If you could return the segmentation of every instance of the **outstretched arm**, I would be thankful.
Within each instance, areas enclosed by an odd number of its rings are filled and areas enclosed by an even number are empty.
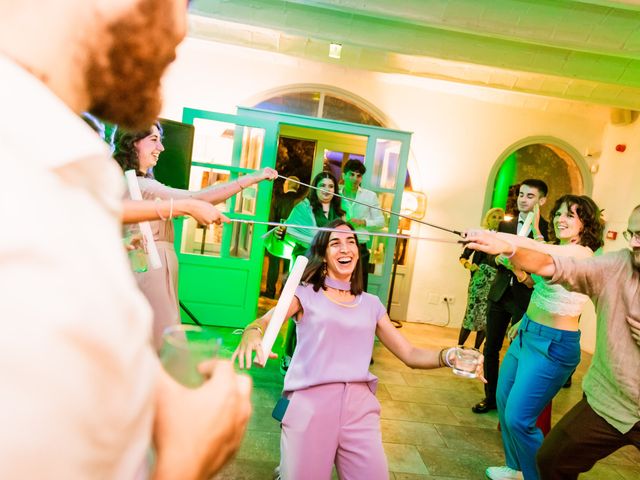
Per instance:
[[[388,348],[391,352],[408,366],[412,368],[429,369],[433,369],[446,366],[447,361],[445,360],[444,355],[447,349],[426,349],[414,347],[392,324],[387,314],[385,314],[377,321],[376,335],[386,348]],[[486,383],[483,374],[483,357],[481,356],[476,371],[476,375],[482,382]],[[452,355],[448,360],[450,364],[454,359]]]
[[[546,243],[534,240],[530,238],[503,232],[490,232],[493,234],[519,248],[524,248],[551,255],[571,256],[578,258],[586,258],[592,256],[592,251],[586,247],[576,244],[559,245]]]
[[[469,243],[465,247],[495,255],[502,254],[508,256],[511,263],[521,270],[547,277],[551,277],[555,272],[555,268],[551,256],[538,250],[526,248],[518,247],[516,242],[511,242],[512,237],[523,238],[512,235],[506,237],[497,235],[493,232],[477,230],[471,230],[466,233],[466,239]],[[543,245],[538,242],[532,241],[535,245]]]
[[[404,363],[411,368],[432,369],[444,366],[439,357],[440,353],[440,349],[422,349],[414,347],[393,325],[390,320],[388,315],[384,314],[377,322],[376,335],[383,345],[387,348]]]
[[[214,185],[193,193],[192,196],[195,198],[206,201],[212,204],[216,204],[222,202],[246,188],[254,184],[267,179],[273,180],[277,178],[277,171],[270,168],[265,168],[257,172],[249,175],[240,176],[237,180],[219,185]]]
[[[277,178],[277,171],[270,168],[265,168],[255,173],[243,176],[234,181],[210,186],[198,191],[193,191],[169,187],[153,179],[145,178],[138,178],[139,183],[145,198],[175,199],[173,200],[190,198],[205,201],[214,205],[224,201],[249,186],[266,179],[273,179]]]
[[[262,348],[261,344],[264,333],[272,317],[275,308],[271,309],[261,317],[245,327],[240,343],[232,355],[231,362],[234,363],[237,357],[239,368],[251,369],[253,351],[256,351],[256,358],[261,365],[264,363],[262,356]],[[290,318],[298,314],[301,310],[301,306],[298,298],[294,296],[285,318]]]
[[[122,222],[126,224],[135,223],[145,221],[162,220],[187,215],[193,217],[200,225],[208,225],[212,223],[229,222],[228,218],[209,203],[199,200],[191,198],[185,198],[174,200],[161,200],[157,201],[147,200],[133,200],[127,199],[123,200]]]

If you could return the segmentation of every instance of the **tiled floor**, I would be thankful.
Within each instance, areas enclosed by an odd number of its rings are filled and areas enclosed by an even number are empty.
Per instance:
[[[484,396],[480,381],[463,379],[454,375],[447,369],[425,371],[413,370],[405,366],[377,342],[374,353],[375,363],[370,370],[380,378],[378,396],[382,405],[381,422],[384,445],[388,458],[391,480],[440,479],[483,479],[486,466],[505,464],[500,435],[497,429],[497,415],[495,411],[481,415],[472,413],[470,407]],[[282,382],[277,361],[269,361],[265,369],[252,369],[250,373],[254,381],[253,403],[254,410],[245,439],[237,456],[216,478],[220,480],[234,479],[241,480],[270,479],[279,459],[279,424],[271,418],[271,411],[281,392]],[[627,480],[640,478],[640,453],[634,447],[626,447],[598,463],[591,472],[579,478],[590,480]],[[436,347],[456,344],[458,329],[446,328],[405,322],[401,331],[415,346]],[[584,353],[582,362],[573,378],[573,386],[562,390],[554,400],[553,413],[554,423],[581,398],[581,381],[591,357]],[[230,356],[239,338],[228,329],[220,329],[224,339],[226,355]]]

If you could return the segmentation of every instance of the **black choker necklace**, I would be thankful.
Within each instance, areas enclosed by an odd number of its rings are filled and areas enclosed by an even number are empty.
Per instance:
[[[334,289],[344,291],[351,291],[351,282],[338,280],[327,276],[324,280],[325,287],[333,288]]]

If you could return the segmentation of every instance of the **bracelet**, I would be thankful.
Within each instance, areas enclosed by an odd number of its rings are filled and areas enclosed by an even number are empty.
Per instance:
[[[447,349],[446,348],[442,348],[439,353],[438,358],[438,367],[444,367],[443,354]]]
[[[170,198],[170,206],[169,219],[172,219],[173,217],[174,199],[172,198]]]
[[[159,217],[161,221],[165,221],[169,218],[163,217],[158,208],[158,205],[161,200],[160,198],[155,198],[155,210]]]
[[[456,349],[458,347],[452,347],[447,349],[444,355],[443,361],[446,366],[450,368],[453,368],[453,366],[450,361],[449,358],[450,353]]]
[[[513,257],[517,251],[517,246],[512,242],[508,240],[504,240],[510,245],[512,249],[512,253],[509,255],[502,254],[505,255],[505,258],[509,259]]]
[[[253,323],[245,327],[244,332],[246,332],[253,329],[258,330],[261,336],[264,336],[264,332],[261,326],[255,323]]]

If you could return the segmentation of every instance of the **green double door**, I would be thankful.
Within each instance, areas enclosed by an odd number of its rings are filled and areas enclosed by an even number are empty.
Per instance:
[[[328,149],[336,145],[348,145],[340,149],[346,160],[349,154],[362,156],[367,170],[362,186],[377,193],[382,207],[400,212],[409,149],[410,133],[357,124],[251,109],[239,108],[237,116],[185,108],[182,121],[195,127],[189,187],[193,191],[218,183],[231,181],[265,167],[276,167],[280,136],[295,137],[314,143],[315,151],[308,178],[327,167],[327,158],[336,153]],[[269,227],[251,223],[251,221],[268,221],[272,194],[272,182],[264,181],[243,190],[217,207],[231,218],[245,221],[205,227],[197,225],[191,218],[176,220],[176,248],[180,265],[179,292],[181,302],[205,325],[241,327],[256,318],[264,254],[264,235]],[[370,245],[372,251],[368,289],[386,303],[393,262],[395,238],[374,237]],[[397,232],[399,217],[385,215],[386,225],[383,231]],[[333,168],[339,168],[339,161]]]

